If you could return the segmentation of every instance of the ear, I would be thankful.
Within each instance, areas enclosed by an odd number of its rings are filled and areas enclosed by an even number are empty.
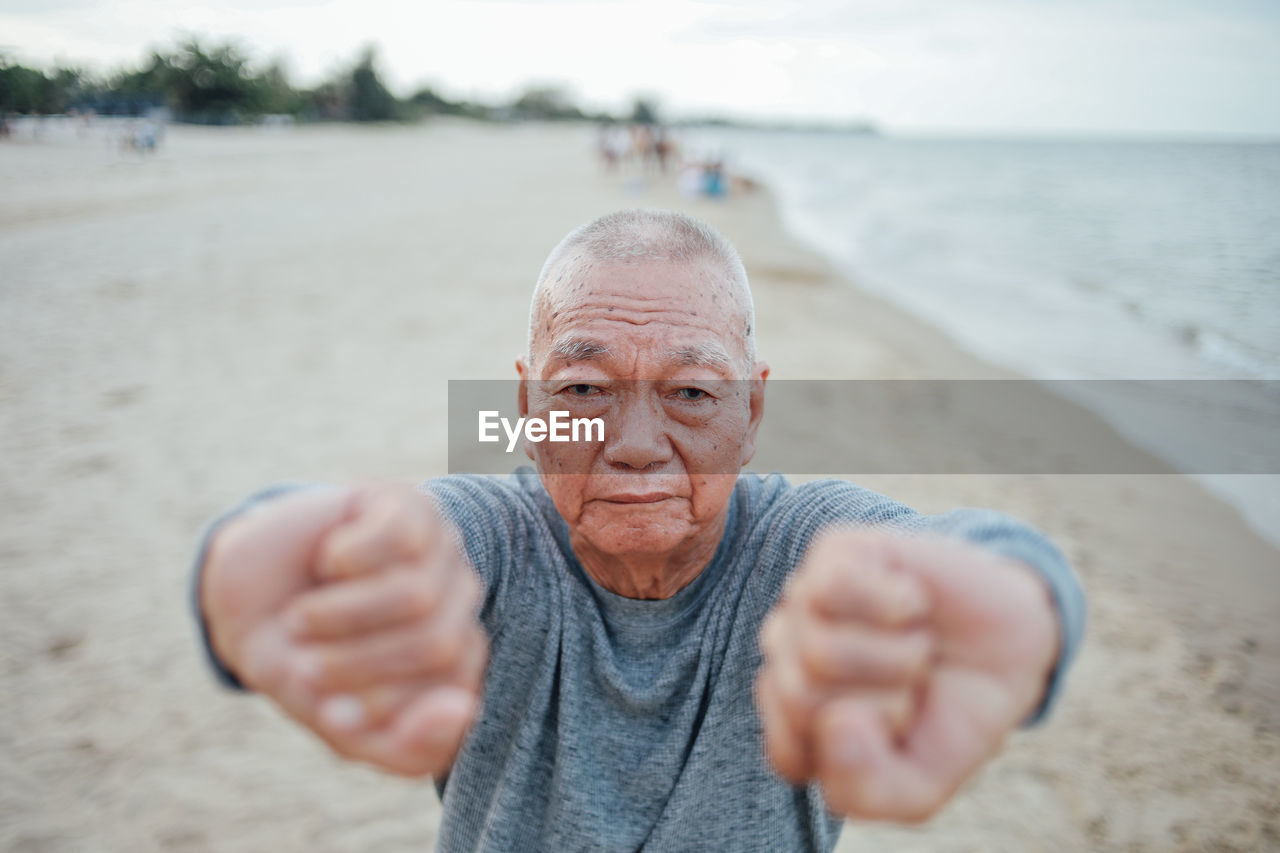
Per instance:
[[[519,417],[527,417],[528,412],[527,381],[531,377],[531,373],[525,357],[521,356],[515,360],[515,365],[519,380],[518,401]]]
[[[517,373],[519,378],[517,395],[518,399],[518,416],[523,419],[527,417],[529,412],[528,393],[528,382],[531,377],[531,372],[524,357],[518,357],[515,362]],[[522,441],[523,448],[529,459],[535,461],[532,444],[527,439]]]
[[[747,465],[754,456],[757,435],[759,426],[764,414],[764,393],[766,381],[770,373],[770,369],[766,362],[760,361],[754,365],[749,383],[750,387],[749,396],[750,416],[743,444],[741,466]]]

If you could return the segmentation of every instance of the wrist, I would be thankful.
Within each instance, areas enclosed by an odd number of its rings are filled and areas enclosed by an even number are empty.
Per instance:
[[[239,663],[238,642],[233,642],[234,630],[227,624],[230,613],[235,612],[233,607],[228,607],[225,571],[228,561],[228,553],[234,551],[232,545],[243,525],[246,513],[242,513],[223,520],[210,530],[196,573],[195,597],[194,605],[209,661],[219,679],[228,686],[238,688],[245,687]]]
[[[1019,563],[1034,588],[1030,608],[1035,615],[1031,620],[1029,687],[1027,698],[1019,719],[1030,720],[1038,716],[1050,693],[1061,657],[1064,643],[1063,628],[1054,592],[1050,583],[1035,568]]]

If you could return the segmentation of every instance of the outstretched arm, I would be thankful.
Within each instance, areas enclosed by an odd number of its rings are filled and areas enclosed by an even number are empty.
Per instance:
[[[766,659],[756,685],[769,757],[782,775],[795,781],[818,780],[830,808],[849,817],[913,822],[929,818],[1000,746],[1011,731],[1040,713],[1048,690],[1078,635],[1068,638],[1060,599],[1069,592],[1038,567],[997,549],[954,538],[902,536],[882,531],[831,530],[817,536],[765,624],[760,640]]]
[[[195,593],[209,647],[226,680],[265,694],[340,754],[405,776],[445,773],[475,715],[488,652],[487,639],[475,616],[482,588],[429,498],[403,487],[325,488],[278,496],[218,525],[208,541]]]

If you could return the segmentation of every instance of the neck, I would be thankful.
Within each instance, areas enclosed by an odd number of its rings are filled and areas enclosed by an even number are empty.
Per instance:
[[[585,540],[572,535],[570,543],[580,563],[591,578],[602,587],[619,596],[636,599],[667,599],[672,597],[696,578],[711,562],[722,538],[728,507],[706,531],[670,551],[658,553],[616,554],[601,551]]]

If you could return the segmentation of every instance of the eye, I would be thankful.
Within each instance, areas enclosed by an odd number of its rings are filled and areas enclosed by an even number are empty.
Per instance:
[[[709,396],[707,392],[701,389],[692,387],[679,388],[676,394],[681,400],[688,401],[696,401],[701,400]]]
[[[562,393],[567,392],[570,396],[585,397],[590,396],[594,393],[600,390],[597,386],[585,383],[577,383],[562,389]]]

